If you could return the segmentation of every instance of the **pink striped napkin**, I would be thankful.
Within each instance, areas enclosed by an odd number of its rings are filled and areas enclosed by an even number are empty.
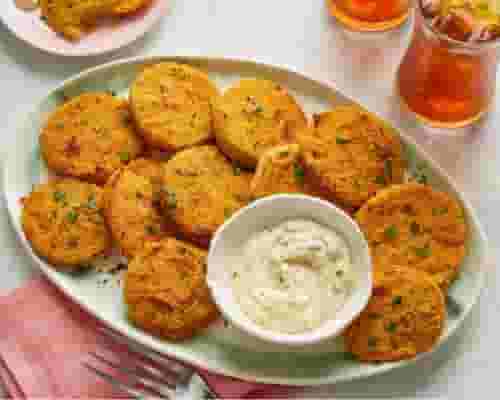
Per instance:
[[[123,394],[115,392],[110,385],[97,379],[82,366],[82,362],[88,359],[88,352],[109,353],[102,343],[102,337],[96,333],[97,321],[68,300],[62,293],[43,277],[34,279],[8,296],[0,296],[0,375],[10,396],[14,398],[45,398],[49,399],[62,398],[124,398]],[[291,395],[290,388],[251,383],[211,374],[205,371],[200,371],[213,389],[222,398],[283,398]],[[126,352],[118,348],[112,354],[119,357]]]

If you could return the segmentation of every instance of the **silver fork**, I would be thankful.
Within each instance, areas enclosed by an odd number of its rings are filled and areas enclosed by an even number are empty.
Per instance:
[[[123,365],[119,362],[96,352],[90,352],[91,362],[83,361],[83,366],[98,377],[134,399],[141,399],[153,397],[163,399],[177,399],[181,398],[192,399],[216,399],[215,395],[206,382],[194,369],[161,356],[156,353],[128,340],[122,336],[105,328],[99,328],[104,337],[103,344],[110,349],[113,343],[125,346],[132,357],[127,357],[127,365]]]

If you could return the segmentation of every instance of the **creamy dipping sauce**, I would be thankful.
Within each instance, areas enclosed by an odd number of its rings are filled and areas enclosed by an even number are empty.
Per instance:
[[[281,333],[294,334],[302,333],[315,329],[327,321],[333,319],[352,291],[355,282],[351,265],[351,254],[345,240],[336,232],[313,221],[296,219],[287,221],[271,229],[260,232],[251,237],[243,247],[242,258],[233,264],[232,281],[235,296],[245,314],[261,327]]]

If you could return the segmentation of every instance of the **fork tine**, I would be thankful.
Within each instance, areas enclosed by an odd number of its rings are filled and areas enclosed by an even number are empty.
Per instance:
[[[137,400],[143,400],[144,396],[140,393],[132,389],[127,385],[119,381],[110,375],[99,370],[95,368],[91,365],[83,361],[82,365],[91,372],[99,378],[105,381],[110,384],[114,387],[132,397]]]
[[[97,360],[109,366],[125,373],[134,374],[140,378],[146,379],[156,383],[162,384],[174,390],[176,386],[175,382],[165,379],[156,369],[152,368],[150,369],[143,366],[133,360],[128,359],[126,367],[107,359],[100,355],[94,352],[88,353]],[[130,368],[129,364],[133,364]]]
[[[89,364],[86,364],[86,367],[91,369],[95,373],[109,382],[114,381],[116,385],[120,385],[121,388],[126,388],[128,392],[132,392],[141,397],[141,398],[154,396],[158,398],[166,399],[170,399],[170,393],[166,393],[159,387],[152,385],[145,379],[140,378],[131,373],[126,372],[116,364],[107,361],[106,364],[113,367],[118,372],[126,376],[119,375],[120,377],[108,374]]]
[[[128,339],[108,328],[102,326],[97,328],[99,331],[113,342],[126,346],[129,351],[136,354],[161,367],[162,372],[166,372],[175,376],[177,381],[184,383],[188,382],[194,372],[192,368],[177,361],[165,357],[153,351],[148,349],[141,345]]]

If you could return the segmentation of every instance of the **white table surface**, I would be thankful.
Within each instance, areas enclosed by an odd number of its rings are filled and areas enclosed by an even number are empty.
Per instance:
[[[198,55],[257,59],[264,62],[290,66],[315,78],[332,84],[400,126],[417,139],[454,179],[476,208],[495,252],[500,229],[500,162],[496,158],[500,145],[496,128],[500,125],[499,105],[495,107],[489,118],[462,138],[426,134],[401,111],[392,90],[394,73],[407,44],[410,30],[408,26],[389,35],[365,36],[346,34],[326,13],[325,0],[167,0],[170,4],[170,12],[154,30],[131,46],[111,55],[84,59],[66,59],[42,53],[17,40],[0,23],[0,109],[3,113],[0,152],[9,152],[9,139],[15,135],[16,119],[31,108],[48,90],[63,79],[88,67],[118,58],[139,55]],[[455,400],[477,398],[491,394],[500,369],[500,319],[498,313],[500,305],[500,277],[493,263],[480,301],[457,334],[439,351],[416,365],[375,377],[318,389],[310,395],[372,397],[448,397]],[[2,268],[0,282],[0,294],[6,293],[37,273],[35,267],[23,253],[10,226],[2,197],[0,217],[0,251]]]

